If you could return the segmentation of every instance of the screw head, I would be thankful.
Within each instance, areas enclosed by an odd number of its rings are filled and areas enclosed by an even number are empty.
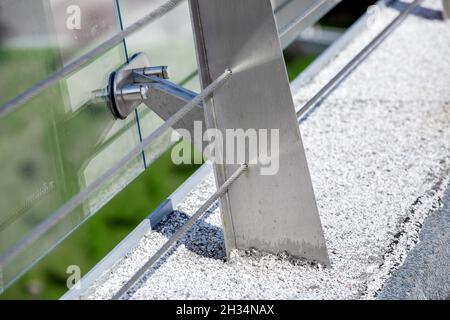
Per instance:
[[[148,98],[149,90],[150,90],[148,85],[144,84],[140,86],[140,93],[143,100],[146,100]]]

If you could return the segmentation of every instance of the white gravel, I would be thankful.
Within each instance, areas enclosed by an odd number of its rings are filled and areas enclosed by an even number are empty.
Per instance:
[[[400,265],[417,241],[421,225],[425,218],[439,207],[441,197],[449,184],[450,150],[450,24],[439,20],[411,16],[301,125],[303,138],[332,265],[330,269],[303,264],[285,257],[253,252],[248,253],[236,252],[230,261],[224,261],[225,255],[219,210],[215,207],[205,220],[199,222],[175,249],[135,287],[129,299],[356,299],[374,298],[392,272]],[[209,176],[192,193],[181,206],[161,224],[159,228],[142,239],[138,247],[130,253],[83,298],[92,299],[109,299],[119,288],[215,190],[213,177]],[[399,12],[385,8],[378,16],[375,23],[364,32],[308,85],[304,86],[294,99],[299,103],[308,99],[384,26]],[[440,1],[427,1],[425,7],[438,8]]]

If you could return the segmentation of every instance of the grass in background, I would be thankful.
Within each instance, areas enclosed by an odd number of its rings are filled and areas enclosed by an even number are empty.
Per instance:
[[[308,54],[304,56],[300,57],[292,55],[286,55],[285,53],[285,59],[287,70],[289,81],[293,81],[297,76],[299,74],[304,70],[305,70],[308,65],[317,57],[317,54]]]

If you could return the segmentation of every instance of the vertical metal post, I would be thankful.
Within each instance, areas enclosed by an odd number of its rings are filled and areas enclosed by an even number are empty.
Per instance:
[[[449,20],[450,18],[450,0],[442,0],[443,4],[443,13],[444,19]]]
[[[229,67],[234,73],[224,86],[217,90],[205,106],[205,117],[208,128],[218,129],[224,137],[223,145],[227,145],[226,129],[277,130],[279,134],[279,154],[271,154],[271,160],[279,162],[279,169],[275,175],[261,175],[261,169],[266,166],[260,162],[250,165],[248,172],[239,179],[221,200],[221,206],[227,253],[235,249],[255,249],[275,253],[286,252],[294,256],[308,259],[328,265],[329,259],[298,125],[275,21],[270,0],[190,0],[190,5],[202,84],[204,88]],[[240,164],[214,164],[217,185],[223,184]],[[247,143],[246,156],[249,162],[249,147]],[[258,159],[262,151],[258,150]]]

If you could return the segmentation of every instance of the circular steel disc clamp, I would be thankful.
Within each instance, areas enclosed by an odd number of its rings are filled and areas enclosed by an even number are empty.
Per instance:
[[[139,53],[132,56],[129,62],[116,71],[112,73],[109,80],[107,97],[107,103],[110,110],[116,119],[126,119],[128,115],[134,111],[147,97],[149,89],[148,85],[144,83],[135,83],[133,74],[137,68],[142,70],[149,66],[149,60],[146,55],[142,53]]]

